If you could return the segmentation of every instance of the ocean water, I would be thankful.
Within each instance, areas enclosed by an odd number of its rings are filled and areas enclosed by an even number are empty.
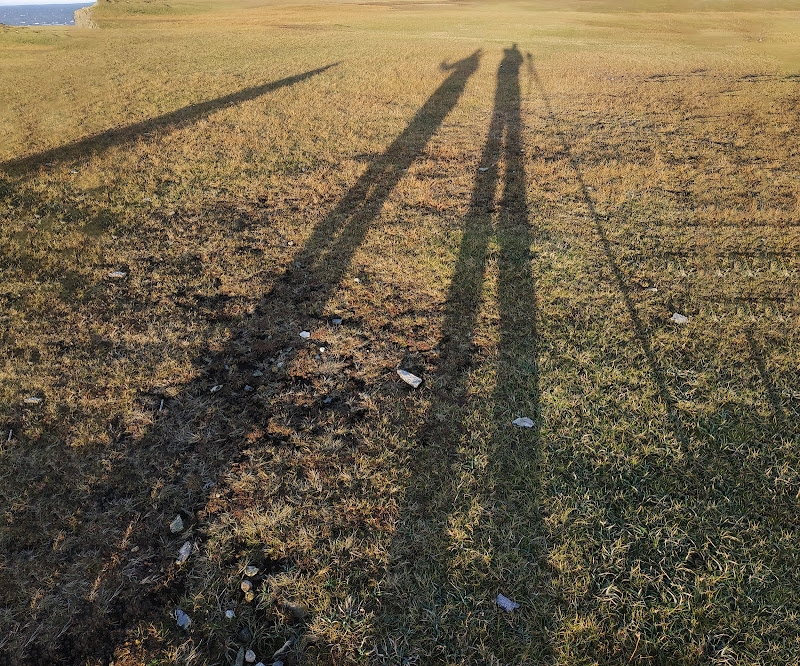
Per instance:
[[[0,24],[19,26],[58,25],[74,25],[74,12],[79,8],[94,4],[94,1],[77,3],[63,4],[33,5],[22,5],[4,6],[0,0]]]

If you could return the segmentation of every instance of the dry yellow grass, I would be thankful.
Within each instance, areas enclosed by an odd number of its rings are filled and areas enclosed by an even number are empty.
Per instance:
[[[265,663],[289,640],[284,663],[792,664],[800,653],[799,468],[800,156],[797,151],[800,16],[787,2],[665,3],[651,9],[578,1],[566,3],[104,3],[96,11],[101,30],[1,29],[0,198],[0,476],[0,658],[10,663],[229,663],[247,646]],[[423,388],[411,392],[396,376],[398,366],[425,377]],[[239,589],[246,565],[257,565],[252,601]],[[522,604],[508,615],[493,602],[499,592]],[[193,618],[189,632],[175,627],[176,606]],[[186,564],[174,563],[185,540],[195,547]],[[509,426],[520,415],[536,420],[530,431]],[[185,528],[173,535],[167,525],[180,512]]]

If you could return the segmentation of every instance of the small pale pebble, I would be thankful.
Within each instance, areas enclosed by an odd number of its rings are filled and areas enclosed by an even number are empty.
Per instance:
[[[215,393],[219,391],[223,388],[224,385],[214,385],[210,390],[211,393]]]
[[[245,661],[249,663],[254,663],[256,659],[256,655],[253,651],[248,649],[245,654]]]
[[[182,609],[178,608],[175,611],[175,615],[178,627],[185,629],[187,629],[191,623],[191,619]]]
[[[252,582],[248,580],[243,580],[240,585],[241,590],[246,593],[250,592],[252,589]]]
[[[320,353],[324,353],[326,350],[326,348],[324,347],[320,347],[319,349]]]
[[[258,663],[254,665],[257,666],[264,666],[266,665],[262,662],[258,662]]]
[[[421,378],[411,373],[401,369],[397,369],[397,373],[403,381],[411,386],[416,389],[420,386],[422,382]]]
[[[488,171],[488,167],[479,167],[478,171],[482,173],[483,173]]]
[[[318,354],[316,355],[315,356],[315,360],[321,360],[321,356]]]
[[[334,318],[333,320],[332,318],[332,323],[335,325],[341,325],[343,320],[340,318]]]
[[[255,370],[252,374],[253,377],[259,377],[263,376],[263,372],[259,370]]]
[[[176,533],[182,530],[184,525],[181,515],[177,515],[170,524],[169,526],[171,533]]]
[[[152,202],[152,198],[148,197],[144,197],[146,198],[143,198],[143,202],[148,202],[146,203]]]
[[[113,271],[108,274],[108,278],[109,277],[117,279],[123,278],[127,276],[127,273],[123,271]]]
[[[360,278],[356,277],[355,279],[354,277],[354,281],[355,283],[359,283],[361,282]]]
[[[304,339],[308,339],[311,337],[311,333],[307,331],[301,331],[299,335],[300,335],[300,337]]]
[[[245,597],[244,597],[246,602],[251,602],[254,600],[255,596],[254,592],[250,591],[250,592],[245,593]]]
[[[516,418],[512,423],[513,425],[524,428],[531,428],[535,425],[534,421],[527,417]]]
[[[499,593],[496,599],[496,603],[507,612],[512,612],[520,607],[518,603],[514,602],[503,595]]]
[[[232,610],[226,610],[225,615],[228,620],[233,619],[235,616],[235,612]]]
[[[244,391],[249,392],[255,391],[254,390],[254,388],[252,386],[248,385],[247,384],[244,388]]]
[[[24,404],[32,405],[36,405],[42,403],[42,399],[38,397],[28,397],[23,400]]]
[[[686,316],[676,312],[671,317],[671,321],[678,324],[686,324],[690,320]]]
[[[658,290],[658,288],[654,286],[653,286],[646,288],[646,291],[653,293],[656,293]]]
[[[246,566],[244,572],[246,576],[252,577],[256,576],[259,572],[259,569],[256,567],[251,565],[247,565],[249,566]]]
[[[284,662],[279,660],[278,660],[273,662],[272,666],[284,666]]]
[[[183,545],[178,552],[178,557],[176,560],[176,564],[183,564],[189,557],[191,553],[192,549],[191,542],[187,541]]]
[[[323,400],[324,405],[325,404],[330,404],[333,402],[333,398],[332,397],[328,397]]]

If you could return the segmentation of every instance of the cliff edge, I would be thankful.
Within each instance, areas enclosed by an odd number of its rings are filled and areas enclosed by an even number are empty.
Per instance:
[[[89,28],[93,29],[98,27],[96,23],[93,19],[93,11],[94,5],[90,5],[79,9],[74,12],[75,27],[82,28]]]

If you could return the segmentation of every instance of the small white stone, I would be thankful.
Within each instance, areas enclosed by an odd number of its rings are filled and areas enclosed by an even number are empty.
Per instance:
[[[215,393],[219,391],[223,388],[224,385],[214,385],[210,390],[211,393]]]
[[[248,580],[243,580],[240,585],[241,590],[246,593],[250,592],[252,589],[252,582]]]
[[[308,339],[311,337],[311,333],[307,331],[301,331],[299,335],[300,335],[300,337],[304,339]]]
[[[511,612],[519,608],[519,604],[512,601],[503,595],[499,593],[496,599],[496,603],[507,612]]]
[[[184,525],[181,515],[177,515],[170,524],[169,526],[171,533],[176,533],[182,530]]]
[[[191,619],[182,609],[178,608],[175,611],[175,615],[177,622],[178,627],[185,629],[187,629],[191,623]]]
[[[113,271],[108,274],[108,277],[119,279],[123,278],[127,276],[127,272],[121,271]]]
[[[671,317],[671,321],[678,324],[685,324],[689,322],[689,320],[686,316],[676,312]]]
[[[256,658],[255,652],[249,649],[248,649],[245,654],[245,661],[249,663],[251,663],[255,662]]]
[[[225,615],[228,620],[233,619],[235,616],[235,612],[232,610],[226,610]]]
[[[259,370],[255,370],[252,374],[253,377],[259,377],[263,376],[263,372]]]
[[[24,404],[35,405],[39,404],[42,402],[42,398],[31,396],[32,397],[28,397],[23,400]]]
[[[483,173],[488,171],[488,167],[479,167],[478,171],[482,173]]]
[[[326,348],[324,347],[320,347],[319,349],[320,353],[324,353],[326,350]]]
[[[256,567],[251,565],[247,565],[249,566],[246,566],[244,572],[246,576],[252,577],[256,576],[259,572],[259,569]]]
[[[178,552],[178,557],[176,560],[176,564],[183,564],[189,557],[191,553],[192,549],[191,542],[187,541],[183,545]]]
[[[255,391],[254,390],[254,388],[252,386],[248,385],[247,384],[244,388],[244,391],[249,392]]]
[[[356,277],[355,279],[354,277],[354,281],[355,283],[359,283],[361,282],[360,278]]]
[[[335,325],[341,325],[343,320],[340,318],[334,318],[333,320],[332,318],[332,323]]]
[[[527,417],[516,418],[512,423],[513,425],[524,428],[533,428],[535,424],[534,421]]]
[[[422,382],[421,378],[411,373],[404,370],[398,368],[397,373],[403,381],[411,386],[416,389],[420,386]]]

